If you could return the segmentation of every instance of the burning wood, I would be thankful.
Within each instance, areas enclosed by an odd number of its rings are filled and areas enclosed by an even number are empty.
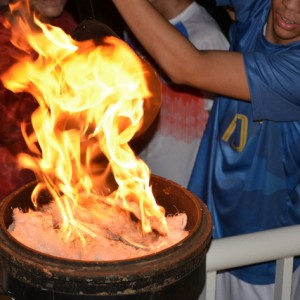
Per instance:
[[[33,133],[28,133],[26,127],[21,127],[24,137],[32,155],[21,154],[19,158],[21,165],[34,171],[39,181],[32,195],[32,202],[38,207],[37,198],[41,191],[47,190],[55,202],[48,207],[24,215],[15,209],[15,222],[12,227],[14,235],[18,237],[24,229],[37,235],[32,236],[31,240],[41,242],[44,230],[48,228],[52,231],[46,234],[57,241],[55,255],[63,253],[70,257],[71,248],[79,242],[87,248],[76,250],[74,256],[88,259],[91,247],[104,248],[104,243],[117,244],[126,247],[128,253],[162,250],[171,238],[170,230],[176,223],[185,224],[185,216],[166,218],[164,208],[156,204],[150,185],[150,171],[146,164],[135,156],[130,146],[131,140],[143,129],[145,117],[144,108],[148,105],[159,107],[159,92],[154,95],[148,83],[150,78],[154,86],[159,86],[159,82],[151,68],[137,57],[127,44],[112,36],[105,38],[103,44],[97,46],[92,40],[81,42],[74,40],[60,29],[43,24],[34,17],[29,21],[28,6],[24,5],[25,0],[21,0],[13,6],[14,22],[7,25],[12,27],[12,42],[24,51],[24,55],[1,79],[5,87],[15,92],[30,92],[36,99],[40,107],[32,115]],[[93,163],[101,156],[109,163],[103,167]],[[117,187],[113,189],[106,179],[111,174]],[[112,228],[116,219],[121,221],[123,215],[127,216],[116,228]],[[44,248],[51,248],[48,236]],[[180,226],[180,238],[186,235]],[[97,254],[102,259],[108,254]],[[110,218],[110,224],[106,223],[106,218]],[[30,245],[39,249],[40,245]],[[138,226],[133,230],[133,224]],[[29,241],[22,241],[25,245]],[[43,220],[40,225],[38,220]]]

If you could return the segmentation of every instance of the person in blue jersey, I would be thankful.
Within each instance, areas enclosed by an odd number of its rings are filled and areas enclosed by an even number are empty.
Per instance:
[[[201,139],[206,126],[214,95],[185,85],[177,85],[171,82],[160,69],[153,63],[160,76],[161,80],[161,106],[160,113],[152,126],[143,137],[137,148],[139,157],[149,166],[152,173],[172,180],[187,188],[193,168]],[[204,7],[192,0],[150,0],[151,4],[184,36],[188,39],[199,49],[204,50],[212,49],[229,50],[229,44],[227,39],[217,23]],[[124,39],[138,53],[142,56],[151,61],[144,50],[132,35],[130,31],[125,30]]]
[[[135,35],[155,60],[174,82],[191,86],[219,94],[214,103],[203,139],[201,143],[192,175],[188,188],[206,202],[214,220],[213,237],[220,238],[286,226],[300,223],[300,45],[300,0],[216,0],[218,5],[228,5],[234,9],[236,18],[230,33],[230,51],[200,51],[184,38],[145,0],[112,0]],[[267,300],[273,297],[274,270],[275,266],[273,262],[236,269],[224,275],[226,282],[223,290],[217,290],[217,299],[258,299]],[[293,291],[292,299],[299,300],[299,258],[294,262]]]

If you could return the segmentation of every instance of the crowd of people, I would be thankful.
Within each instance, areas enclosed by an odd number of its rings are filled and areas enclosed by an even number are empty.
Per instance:
[[[299,224],[300,218],[300,167],[300,122],[300,86],[296,84],[300,78],[300,72],[297,67],[300,44],[300,0],[220,0],[215,2],[220,5],[230,5],[235,20],[230,29],[230,51],[200,51],[174,29],[153,7],[147,0],[112,0],[137,38],[165,72],[174,82],[213,92],[219,95],[215,100],[199,150],[188,188],[202,199],[208,206],[213,218],[213,239]],[[271,262],[237,269],[219,275],[217,287],[217,299],[272,299],[274,293],[275,263]],[[293,282],[293,299],[299,298],[299,259],[295,259]]]
[[[231,8],[227,11],[233,19],[228,35],[230,46],[216,22],[202,6],[191,0],[112,0],[128,27],[123,37],[137,53],[149,60],[159,73],[162,87],[162,106],[160,115],[147,141],[138,154],[146,161],[153,173],[169,178],[188,188],[207,204],[213,219],[213,235],[214,239],[287,226],[300,223],[300,84],[300,71],[298,67],[300,48],[300,0],[216,0],[216,4]],[[26,94],[13,94],[0,85],[0,113],[2,124],[0,131],[0,158],[1,164],[0,199],[34,178],[32,173],[17,168],[16,153],[27,151],[19,127],[21,122],[30,122],[30,115],[36,105],[34,99]],[[216,296],[218,300],[265,300],[274,299],[275,261],[231,270],[218,275]],[[70,14],[63,11],[67,0],[56,0],[59,6],[49,7],[53,1],[39,0],[30,0],[30,4],[43,21],[59,26],[69,33],[75,29],[76,23]],[[2,25],[10,0],[1,0],[0,33],[0,69],[3,73],[14,61],[14,54],[17,49],[10,43],[10,31]],[[295,258],[292,292],[292,300],[300,300],[300,260]]]

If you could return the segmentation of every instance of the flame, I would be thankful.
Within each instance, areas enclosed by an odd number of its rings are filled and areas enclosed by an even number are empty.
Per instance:
[[[14,92],[29,92],[34,96],[39,105],[32,115],[33,132],[29,132],[24,124],[21,130],[32,155],[21,154],[19,158],[21,165],[34,171],[39,181],[32,195],[34,204],[37,205],[37,197],[42,190],[47,189],[58,205],[63,222],[62,229],[67,240],[75,234],[84,241],[83,234],[95,234],[73,215],[74,208],[89,206],[83,195],[96,195],[99,200],[128,211],[140,221],[143,232],[148,233],[154,230],[164,234],[168,231],[163,208],[156,203],[150,184],[150,171],[146,164],[136,157],[130,146],[130,142],[143,126],[145,99],[152,96],[147,85],[146,70],[143,63],[129,47],[126,43],[115,37],[106,37],[102,45],[96,45],[92,40],[81,42],[75,41],[60,29],[42,23],[34,16],[34,26],[24,17],[16,18],[12,29],[12,42],[26,54],[1,77],[4,86]],[[112,189],[108,182],[109,174],[113,174],[116,189]],[[109,162],[103,165],[93,163],[97,160]]]

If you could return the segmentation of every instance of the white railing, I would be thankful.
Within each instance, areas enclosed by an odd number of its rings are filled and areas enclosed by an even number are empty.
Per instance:
[[[207,254],[206,270],[207,274],[205,292],[205,300],[215,300],[216,281],[217,271],[269,261],[276,260],[276,275],[274,300],[286,300],[291,298],[292,271],[294,256],[300,256],[300,224],[292,226],[255,233],[253,233],[213,240]]]

